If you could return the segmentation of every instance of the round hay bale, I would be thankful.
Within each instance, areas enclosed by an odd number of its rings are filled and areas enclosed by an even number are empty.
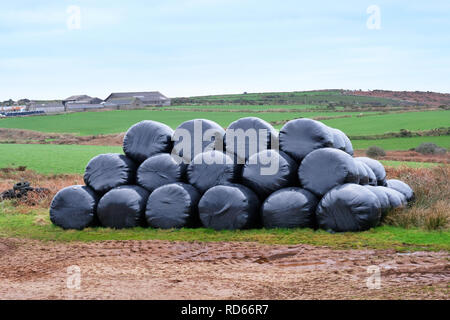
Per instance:
[[[97,210],[97,215],[102,226],[117,229],[138,227],[143,225],[144,219],[144,214],[147,200],[149,195],[148,191],[141,187],[137,186],[128,185],[126,186],[121,186],[111,190],[100,199]]]
[[[198,216],[198,211],[197,207],[200,196],[199,192],[192,186],[184,183],[175,183],[162,186],[152,192],[148,199],[145,216],[149,226],[156,228],[168,229],[172,228],[193,227],[197,225],[199,221]]]
[[[361,164],[364,168],[365,169],[368,176],[368,185],[375,186],[377,186],[377,180],[375,175],[371,168],[365,163],[355,158],[354,159],[355,163]]]
[[[358,169],[359,183],[361,185],[368,185],[369,183],[369,175],[366,169],[366,166],[361,162],[356,160],[354,161]]]
[[[390,179],[386,181],[387,187],[396,190],[404,195],[408,203],[415,200],[415,196],[414,192],[410,186],[402,181],[395,179]]]
[[[344,141],[345,145],[345,147],[344,151],[352,156],[354,155],[354,152],[353,147],[351,141],[345,133],[338,129],[334,128],[333,129],[341,133],[341,136]]]
[[[237,180],[240,171],[238,165],[227,155],[220,151],[212,150],[214,151],[209,151],[199,154],[192,160],[187,169],[187,176],[188,182],[196,188],[202,193],[216,185],[231,183]]]
[[[329,147],[333,147],[333,135],[327,126],[320,122],[314,120],[302,118],[289,121],[284,125],[280,131],[279,138],[280,149],[298,162],[302,161],[309,153],[317,149]]]
[[[341,131],[337,129],[329,127],[329,129],[333,135],[333,147],[340,150],[345,151],[346,151],[346,139],[345,141],[344,136],[345,134]]]
[[[216,186],[206,191],[200,200],[198,206],[200,219],[204,227],[219,230],[226,229],[230,230],[251,228],[257,226],[259,218],[259,211],[260,205],[258,197],[248,188],[244,186],[235,184]]]
[[[223,152],[224,151],[223,140],[225,133],[224,129],[220,125],[213,121],[205,119],[195,119],[184,122],[174,130],[173,138],[174,146],[172,152],[173,156],[179,156],[185,164],[189,164],[198,154],[209,151],[216,150]]]
[[[50,206],[50,219],[52,223],[64,229],[75,229],[80,230],[95,225],[95,220],[98,197],[92,189],[85,186],[77,185],[64,188],[57,193],[53,199]]]
[[[307,155],[302,162],[298,170],[298,174],[302,187],[312,192],[316,195],[321,196],[328,192],[331,189],[339,185],[347,183],[358,183],[359,181],[358,169],[352,157],[343,151],[332,148],[322,148],[314,151]]]
[[[227,154],[234,157],[238,164],[245,164],[249,157],[261,151],[274,148],[278,148],[278,133],[268,122],[256,117],[247,117],[236,120],[230,124],[225,132],[224,143],[226,147]]]
[[[151,157],[144,161],[138,168],[136,176],[137,184],[151,192],[159,187],[164,185],[178,182],[182,182],[185,177],[186,168],[187,166],[183,163],[178,163],[169,153],[163,153]]]
[[[386,186],[386,172],[384,167],[379,161],[366,157],[358,157],[354,159],[364,162],[364,163],[372,169],[372,170],[376,177],[378,187],[379,186]]]
[[[375,194],[380,202],[381,215],[381,219],[383,219],[388,211],[391,207],[391,205],[389,197],[386,193],[387,192],[383,189],[384,187],[379,186],[375,186],[365,185],[366,188]]]
[[[165,124],[150,120],[144,120],[132,126],[126,133],[123,142],[123,149],[126,155],[138,163],[141,163],[151,156],[161,153],[170,153],[172,148],[172,140],[173,130]]]
[[[295,187],[290,187],[279,190],[270,195],[264,202],[262,206],[262,220],[265,228],[313,228],[315,224],[315,211],[319,200],[311,193],[307,190]]]
[[[134,183],[136,171],[136,166],[134,162],[123,154],[102,154],[97,156],[90,160],[85,170],[84,179],[85,184],[91,187],[95,191],[99,193],[104,193],[116,187]]]
[[[275,191],[285,187],[291,186],[297,183],[298,185],[297,174],[296,176],[298,166],[294,160],[290,158],[287,154],[273,150],[264,150],[250,157],[244,167],[242,173],[242,184],[250,188],[263,199]]]
[[[317,222],[320,228],[328,231],[337,232],[351,232],[367,230],[378,225],[381,215],[381,205],[376,195],[365,187],[355,184],[346,184],[334,188],[327,193],[322,199],[319,204],[316,212]]]
[[[404,195],[396,190],[387,187],[379,186],[380,189],[383,190],[388,197],[390,203],[390,207],[394,209],[401,208],[405,207],[407,203],[406,198]]]

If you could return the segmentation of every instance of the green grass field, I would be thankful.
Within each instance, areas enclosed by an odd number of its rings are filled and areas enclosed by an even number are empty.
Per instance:
[[[406,129],[411,131],[428,130],[443,127],[450,127],[450,110],[443,110],[441,111],[429,111],[419,112],[397,113],[390,113],[382,115],[378,115],[356,118],[345,118],[325,120],[322,122],[328,125],[343,130],[348,136],[367,135],[374,135],[392,132],[398,132],[402,129]]]
[[[252,116],[258,117],[268,121],[288,120],[303,117],[332,116],[350,114],[352,113],[316,112],[280,112],[262,113],[240,112],[219,112],[215,111],[209,112],[181,111],[147,110],[134,110],[124,111],[120,110],[118,111],[92,112],[85,112],[57,115],[38,116],[19,118],[0,119],[0,128],[14,128],[56,133],[73,133],[79,135],[87,135],[108,134],[124,132],[132,125],[143,120],[153,120],[165,123],[174,129],[180,124],[185,121],[198,118],[205,118],[215,121],[225,128],[232,122],[240,118]]]
[[[39,173],[48,174],[77,173],[82,174],[89,160],[96,155],[104,153],[122,153],[122,147],[94,146],[70,145],[48,145],[30,144],[26,145],[16,144],[0,144],[0,168],[24,166]]]
[[[39,173],[48,174],[73,173],[78,174],[82,174],[87,164],[91,158],[99,154],[106,153],[123,153],[121,147],[107,146],[62,145],[54,145],[48,144],[44,145],[34,144],[0,144],[0,168],[24,166]],[[429,167],[435,165],[431,163],[391,161],[386,161],[385,165],[397,166],[404,165],[408,167]]]
[[[387,139],[367,140],[359,140],[353,139],[352,142],[354,149],[366,149],[371,146],[378,146],[386,150],[408,150],[416,147],[420,145],[421,143],[430,142],[434,143],[441,147],[445,148],[450,149],[450,136],[426,136],[422,137],[396,138]]]
[[[35,239],[47,241],[91,241],[114,240],[146,240],[153,239],[175,241],[250,241],[268,244],[297,244],[301,243],[315,245],[327,246],[338,249],[361,248],[392,249],[400,251],[421,250],[450,250],[450,232],[445,231],[439,232],[435,231],[431,232],[417,229],[407,229],[386,226],[378,227],[365,232],[332,234],[322,231],[314,231],[310,229],[264,229],[225,231],[215,231],[211,229],[174,229],[166,230],[147,228],[138,228],[119,230],[104,228],[89,228],[82,231],[70,230],[66,231],[51,224],[47,210],[40,209],[31,211],[26,214],[16,214],[17,209],[5,202],[0,204],[0,237],[9,237]]]
[[[373,135],[400,131],[400,129],[417,130],[426,130],[450,126],[450,111],[433,111],[378,115],[362,117],[355,117],[360,113],[324,112],[278,112],[262,113],[240,112],[219,112],[215,111],[209,112],[181,111],[147,110],[132,110],[126,111],[85,112],[48,116],[39,116],[19,118],[0,119],[0,128],[10,128],[25,129],[45,132],[64,133],[72,133],[80,135],[89,135],[117,133],[126,131],[130,126],[142,120],[153,120],[162,122],[174,128],[184,121],[197,118],[206,118],[218,122],[221,126],[226,127],[233,121],[243,117],[253,116],[261,118],[267,121],[276,121],[293,119],[301,117],[333,116],[354,115],[349,118],[332,119],[322,121],[328,125],[341,129],[348,135]],[[281,125],[274,126],[279,129]]]

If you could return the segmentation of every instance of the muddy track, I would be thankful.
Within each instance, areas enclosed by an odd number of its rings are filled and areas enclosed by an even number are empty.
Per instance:
[[[285,246],[271,246],[252,243],[217,243],[149,241],[107,241],[91,243],[59,243],[12,239],[0,239],[0,298],[5,299],[160,299],[358,299],[449,299],[450,268],[448,252],[417,252],[406,254],[383,250],[335,250],[305,245]],[[381,273],[381,289],[367,289],[367,266],[379,266]],[[67,268],[75,265],[80,268],[80,288],[67,289],[68,272]]]

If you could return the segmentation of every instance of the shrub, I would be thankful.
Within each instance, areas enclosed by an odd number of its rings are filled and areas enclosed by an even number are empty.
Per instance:
[[[384,220],[384,224],[408,228],[420,228],[430,230],[449,230],[450,226],[450,166],[445,165],[431,168],[420,168],[416,169],[404,167],[398,168],[386,168],[389,177],[399,179],[405,182],[411,186],[415,193],[416,199],[414,203],[402,210],[390,210]]]
[[[386,156],[386,152],[381,148],[377,146],[370,146],[366,152],[366,154],[368,157],[375,158]]]
[[[415,151],[420,153],[423,154],[444,154],[448,151],[444,148],[442,148],[433,143],[423,143],[416,148],[415,147]]]

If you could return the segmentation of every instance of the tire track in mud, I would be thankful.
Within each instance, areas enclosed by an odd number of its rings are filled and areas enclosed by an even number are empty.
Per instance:
[[[284,246],[280,245],[263,245],[255,243],[220,242],[216,243],[198,242],[136,241],[109,241],[85,243],[67,243],[12,239],[0,239],[0,298],[67,298],[94,299],[98,298],[147,299],[202,299],[207,298],[236,299],[243,298],[250,299],[353,298],[357,297],[382,298],[410,297],[415,298],[425,297],[448,298],[448,285],[450,281],[449,252],[430,252],[398,253],[393,250],[333,250],[328,248],[305,245]],[[79,266],[83,276],[83,290],[69,296],[65,287],[66,269],[73,264]],[[372,265],[380,267],[383,290],[368,291],[366,285],[367,267]]]

